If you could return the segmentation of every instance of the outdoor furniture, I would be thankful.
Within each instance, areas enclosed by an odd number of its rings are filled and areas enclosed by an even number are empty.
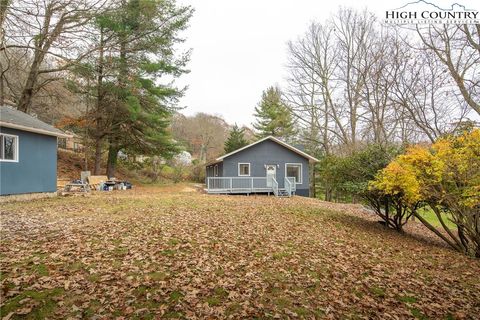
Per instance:
[[[90,192],[90,188],[88,184],[80,181],[81,180],[77,180],[66,184],[64,188],[64,191],[69,193],[74,192],[86,193]]]

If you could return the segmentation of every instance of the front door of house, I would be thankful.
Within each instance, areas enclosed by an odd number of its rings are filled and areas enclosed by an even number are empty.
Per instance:
[[[272,187],[273,183],[272,182],[275,177],[276,180],[276,165],[266,165],[266,178],[267,187]]]

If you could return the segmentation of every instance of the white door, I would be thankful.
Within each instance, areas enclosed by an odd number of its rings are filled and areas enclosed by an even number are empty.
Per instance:
[[[272,187],[272,179],[275,178],[276,180],[276,165],[267,165],[266,168],[266,178],[267,187]]]

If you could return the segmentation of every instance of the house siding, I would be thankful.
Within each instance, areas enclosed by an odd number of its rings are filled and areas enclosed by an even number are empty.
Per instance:
[[[277,181],[280,188],[284,188],[285,166],[286,163],[298,163],[302,164],[302,183],[297,185],[296,195],[309,196],[309,163],[308,159],[303,157],[298,154],[271,140],[266,140],[253,146],[231,155],[223,159],[223,168],[222,172],[224,177],[238,177],[238,163],[250,163],[250,177],[266,177],[266,164],[272,164],[277,165]]]
[[[0,161],[0,195],[6,195],[45,192],[55,192],[57,188],[57,137],[44,135],[4,127],[0,127],[0,133],[16,135],[19,137],[19,141],[18,162],[4,162]]]

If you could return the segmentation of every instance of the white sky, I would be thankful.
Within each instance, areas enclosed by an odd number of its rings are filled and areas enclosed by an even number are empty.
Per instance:
[[[193,49],[191,60],[188,66],[191,72],[180,79],[177,84],[190,86],[179,105],[186,108],[180,112],[189,115],[201,112],[220,115],[229,123],[250,126],[253,121],[254,108],[260,100],[262,91],[269,86],[277,84],[282,86],[286,77],[287,49],[287,42],[301,36],[306,30],[310,22],[315,21],[323,22],[341,6],[357,8],[361,10],[365,8],[383,19],[386,10],[400,7],[413,0],[278,0],[179,0],[183,4],[189,4],[195,8],[195,12],[190,22],[190,28],[182,34],[187,39],[185,46]],[[449,7],[452,3],[457,2],[470,7],[478,7],[473,0],[429,0],[439,6]]]

